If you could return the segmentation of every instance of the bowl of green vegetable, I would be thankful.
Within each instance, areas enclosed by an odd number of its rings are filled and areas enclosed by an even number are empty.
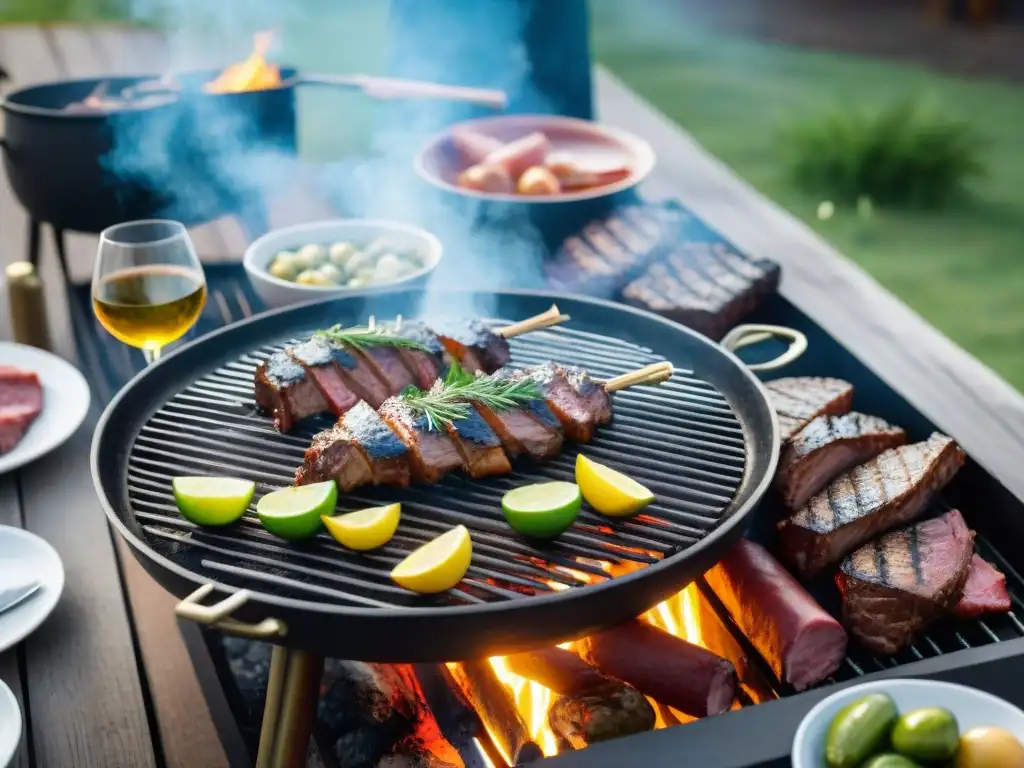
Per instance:
[[[245,252],[243,264],[256,292],[268,307],[277,307],[318,298],[344,296],[376,289],[411,288],[425,284],[442,259],[442,244],[436,236],[416,226],[396,221],[364,219],[335,219],[292,226],[274,230],[254,241]]]
[[[937,681],[910,679],[898,679],[866,683],[841,690],[821,701],[804,717],[795,735],[791,761],[794,768],[972,768],[1024,768],[1024,712],[1002,699],[974,688]]]

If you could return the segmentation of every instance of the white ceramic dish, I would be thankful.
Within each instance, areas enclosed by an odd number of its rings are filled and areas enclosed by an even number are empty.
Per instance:
[[[924,707],[941,706],[951,711],[957,718],[961,733],[975,727],[986,726],[1002,728],[1024,743],[1024,712],[1004,700],[979,690],[965,686],[937,681],[910,679],[891,679],[862,684],[841,690],[818,703],[802,720],[794,738],[792,753],[792,768],[825,768],[824,755],[826,734],[832,720],[844,706],[870,693],[887,693],[892,697],[901,713]]]
[[[423,285],[440,262],[443,250],[440,239],[419,227],[395,221],[366,219],[338,219],[297,225],[274,230],[254,241],[245,252],[243,264],[256,292],[268,307],[278,307],[315,299],[363,294],[369,291],[411,288]],[[348,241],[356,243],[368,243],[379,237],[385,237],[400,249],[416,253],[422,259],[424,267],[397,280],[364,287],[331,286],[325,287],[300,284],[269,275],[268,269],[274,257],[283,250],[295,251],[306,245]]]
[[[25,530],[9,526],[0,526],[0,568],[4,574],[11,574],[16,581],[40,580],[41,586],[35,593],[14,607],[0,614],[0,652],[12,647],[33,632],[49,615],[59,600],[64,584],[64,569],[58,553],[43,539]]]
[[[17,701],[12,691],[4,682],[0,680],[0,766],[8,766],[16,751],[21,739],[23,720]]]
[[[62,444],[74,434],[87,415],[90,403],[90,390],[84,376],[73,366],[58,356],[31,346],[0,341],[0,365],[8,365],[33,371],[37,374],[43,389],[43,409],[15,447],[10,451],[0,456],[0,474],[14,470],[40,457]]]

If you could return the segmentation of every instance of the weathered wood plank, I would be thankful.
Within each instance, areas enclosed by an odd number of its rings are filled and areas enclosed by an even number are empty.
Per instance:
[[[781,294],[823,327],[940,428],[955,436],[968,453],[1017,496],[1024,497],[1024,476],[1019,471],[1019,458],[1024,450],[1024,397],[996,374],[943,335],[809,229],[753,189],[719,161],[707,153],[692,138],[600,67],[597,78],[598,102],[603,120],[641,135],[654,146],[659,165],[650,189],[675,195],[697,215],[748,254],[773,259],[783,266]]]
[[[23,670],[19,645],[0,654],[0,677],[9,687],[17,700],[22,713],[23,735],[17,751],[8,768],[30,768],[28,744],[31,736],[26,735],[29,719],[23,694]],[[22,518],[16,483],[16,474],[8,473],[0,478],[0,525],[22,527]]]

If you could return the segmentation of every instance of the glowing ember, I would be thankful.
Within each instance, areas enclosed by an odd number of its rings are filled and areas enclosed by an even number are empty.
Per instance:
[[[233,93],[271,89],[281,84],[280,69],[276,66],[267,62],[264,57],[274,41],[274,32],[264,31],[254,34],[252,53],[243,61],[229,66],[214,80],[202,86],[205,92],[212,93]]]

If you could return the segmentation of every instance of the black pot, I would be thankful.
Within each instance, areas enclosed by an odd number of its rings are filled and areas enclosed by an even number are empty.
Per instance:
[[[5,116],[4,167],[17,198],[34,220],[48,222],[58,229],[97,233],[114,224],[132,219],[172,218],[191,226],[261,205],[262,195],[285,182],[294,164],[284,161],[297,152],[294,87],[230,94],[207,94],[200,87],[217,75],[216,70],[179,75],[181,94],[141,108],[85,114],[70,113],[63,108],[87,97],[104,80],[111,94],[154,77],[95,78],[37,85],[10,93],[1,104]],[[282,78],[293,78],[295,70],[283,69]]]

